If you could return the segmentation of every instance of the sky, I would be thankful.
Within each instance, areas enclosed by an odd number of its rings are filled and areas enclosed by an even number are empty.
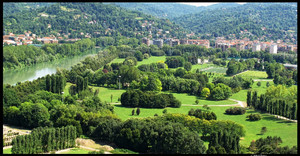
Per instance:
[[[197,2],[193,3],[181,3],[184,4],[198,6],[210,6],[208,5],[218,4],[216,3],[203,2],[199,3],[201,2]],[[246,4],[244,3],[237,3],[240,4]]]

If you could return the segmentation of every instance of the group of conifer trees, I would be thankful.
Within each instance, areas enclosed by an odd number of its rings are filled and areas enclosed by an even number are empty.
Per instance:
[[[46,77],[46,90],[53,93],[58,93],[60,94],[63,90],[66,84],[66,79],[63,75],[57,74],[52,74],[50,77],[49,73]]]
[[[215,132],[210,135],[209,149],[207,150],[207,154],[237,154],[240,152],[240,148],[239,143],[240,137],[234,134],[235,133],[231,133],[227,130],[225,130],[223,131]]]
[[[248,91],[247,94],[247,103],[249,107],[253,107],[255,109],[267,112],[271,114],[273,114],[283,116],[290,119],[297,120],[297,107],[296,103],[288,104],[286,100],[284,99],[271,100],[269,97],[264,94],[261,94],[258,98],[257,93],[257,91],[254,91],[252,95],[252,91]]]
[[[72,147],[75,147],[75,141],[77,136],[76,131],[76,127],[71,126],[67,126],[65,127],[57,128],[39,127],[33,130],[31,134],[27,135],[20,135],[13,139],[12,142],[12,154],[33,154],[44,153],[52,151],[64,149]]]

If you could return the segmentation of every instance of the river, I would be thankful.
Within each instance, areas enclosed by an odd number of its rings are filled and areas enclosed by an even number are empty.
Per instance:
[[[84,54],[77,56],[64,58],[50,62],[46,62],[37,64],[17,70],[7,70],[3,72],[3,84],[7,84],[14,85],[18,82],[32,81],[40,77],[46,76],[48,74],[52,74],[56,73],[56,71],[57,67],[66,69],[70,70],[72,66],[78,63],[83,60],[87,57],[96,55],[99,50],[101,50],[100,48],[96,48],[94,49],[89,51]]]

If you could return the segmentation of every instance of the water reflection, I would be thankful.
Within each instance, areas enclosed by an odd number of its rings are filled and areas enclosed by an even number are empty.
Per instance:
[[[27,67],[24,68],[19,70],[7,70],[3,72],[3,84],[9,84],[14,85],[18,82],[31,81],[44,76],[48,74],[52,74],[56,73],[56,71],[57,67],[66,69],[70,70],[72,66],[76,64],[85,58],[89,56],[94,56],[100,49],[101,48],[97,48],[95,49],[90,51],[80,56],[76,56],[68,58],[65,58],[51,62],[47,62],[41,63]]]

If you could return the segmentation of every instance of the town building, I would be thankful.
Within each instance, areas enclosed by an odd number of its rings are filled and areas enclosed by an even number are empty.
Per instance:
[[[254,43],[256,44],[253,44],[252,48],[252,52],[259,51],[261,50],[261,47],[259,43]]]
[[[163,40],[161,39],[157,39],[159,40],[153,40],[153,45],[156,45],[160,48],[162,48],[163,44]]]
[[[270,52],[269,50],[270,54],[277,54],[277,44],[272,44],[270,47]]]
[[[143,38],[142,41],[142,43],[147,44],[145,45],[150,46],[150,40],[147,38]]]

